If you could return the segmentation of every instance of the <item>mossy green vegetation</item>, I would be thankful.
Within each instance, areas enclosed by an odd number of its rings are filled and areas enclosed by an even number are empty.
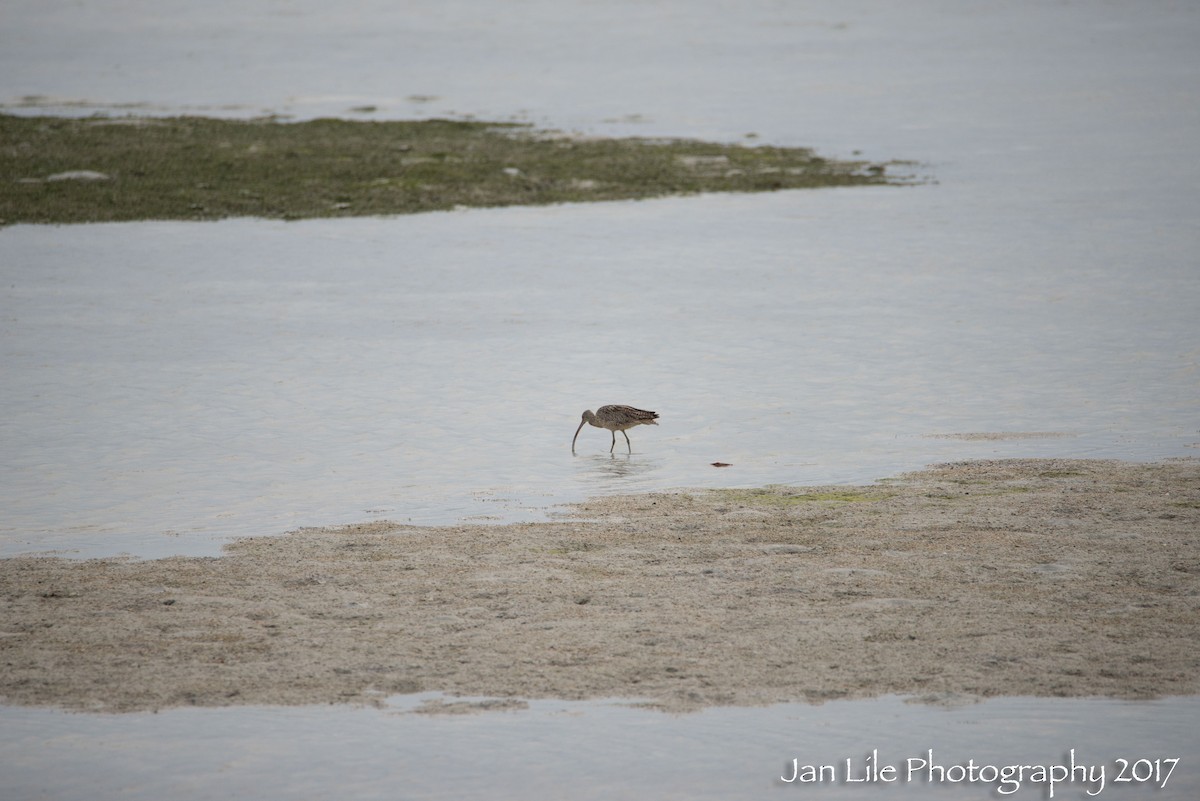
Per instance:
[[[546,133],[519,124],[445,120],[373,122],[326,119],[285,123],[274,119],[228,120],[197,117],[106,117],[72,118],[0,115],[0,223],[65,223],[162,219],[205,220],[244,216],[284,219],[403,214],[466,207],[482,207],[628,199],[705,192],[745,192],[800,188],[911,183],[911,179],[891,174],[904,162],[877,163],[825,159],[807,149],[719,144],[690,140],[596,139]]]

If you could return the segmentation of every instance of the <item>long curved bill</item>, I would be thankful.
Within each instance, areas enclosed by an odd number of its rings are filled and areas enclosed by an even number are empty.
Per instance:
[[[575,446],[577,438],[579,433],[582,429],[586,421],[582,421],[577,429],[573,438],[571,448],[572,452],[576,451],[575,450]]]

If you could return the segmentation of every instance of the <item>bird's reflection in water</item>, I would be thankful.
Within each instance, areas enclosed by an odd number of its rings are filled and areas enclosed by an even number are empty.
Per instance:
[[[659,458],[638,454],[605,454],[577,455],[573,460],[576,466],[579,478],[588,485],[590,491],[606,491],[635,492],[641,490],[639,479],[648,478],[659,470],[663,461]]]

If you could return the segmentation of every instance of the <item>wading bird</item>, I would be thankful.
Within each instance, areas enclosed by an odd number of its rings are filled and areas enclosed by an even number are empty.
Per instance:
[[[657,425],[656,420],[659,416],[656,412],[639,409],[625,405],[601,405],[594,414],[590,409],[583,412],[581,422],[572,441],[572,452],[574,453],[576,440],[585,423],[612,431],[611,454],[615,446],[615,432],[620,431],[626,439],[628,451],[631,455],[631,444],[625,430],[641,424]]]

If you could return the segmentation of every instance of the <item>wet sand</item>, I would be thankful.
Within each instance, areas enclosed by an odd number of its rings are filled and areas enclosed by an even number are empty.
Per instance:
[[[425,528],[378,523],[237,540],[221,558],[71,560],[41,555],[0,560],[0,699],[7,703],[109,711],[151,710],[183,705],[376,703],[390,694],[430,691],[504,699],[484,708],[508,708],[526,698],[630,698],[670,710],[900,693],[947,703],[995,695],[1149,697],[1200,693],[1200,460],[1148,464],[1070,460],[1008,460],[948,464],[863,487],[766,488],[600,498],[565,510],[562,519],[546,523]]]

